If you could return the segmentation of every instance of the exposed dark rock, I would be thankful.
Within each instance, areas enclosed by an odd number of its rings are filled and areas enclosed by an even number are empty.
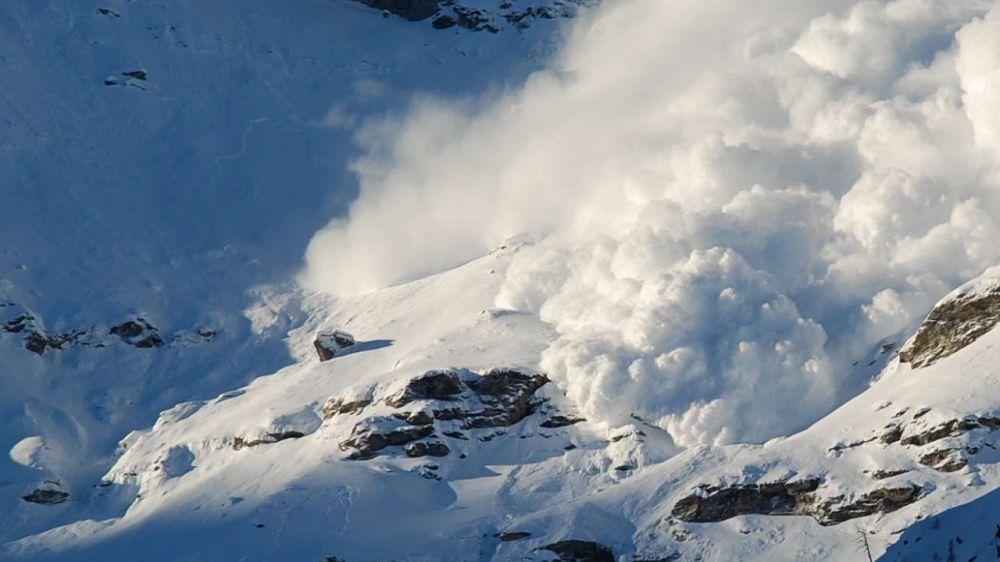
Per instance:
[[[30,493],[22,497],[23,501],[44,505],[53,505],[63,503],[69,498],[70,494],[64,491],[51,489],[35,489]]]
[[[428,425],[433,423],[433,418],[430,413],[423,411],[417,411],[413,412],[406,412],[395,414],[394,415],[397,419],[401,419],[412,425]]]
[[[24,341],[25,348],[29,351],[42,356],[48,344],[48,340],[43,336],[37,332],[30,332],[27,336]]]
[[[560,415],[555,415],[540,424],[541,427],[550,428],[558,428],[572,425],[586,421],[586,418]]]
[[[491,33],[495,33],[499,32],[499,28],[492,22],[492,16],[487,10],[456,5],[452,8],[457,17],[456,22],[458,26],[474,31],[487,31]]]
[[[680,520],[688,522],[717,522],[741,515],[751,514],[768,515],[790,515],[801,514],[798,506],[811,503],[811,496],[807,499],[798,497],[814,491],[819,485],[819,479],[809,479],[803,484],[795,483],[791,486],[784,482],[738,485],[723,488],[715,487],[704,487],[698,492],[682,499],[676,503],[671,513]]]
[[[439,442],[421,442],[409,443],[404,448],[405,454],[409,457],[422,457],[426,456],[441,457],[446,456],[450,451],[446,444]]]
[[[613,552],[607,547],[598,543],[590,541],[572,540],[565,540],[541,547],[539,550],[546,550],[557,554],[559,562],[615,562],[615,558]]]
[[[123,75],[127,77],[132,78],[143,81],[147,81],[147,72],[140,70],[136,70],[134,71],[130,71],[122,72],[122,76]]]
[[[414,400],[420,399],[441,400],[450,400],[463,392],[465,388],[456,372],[449,370],[432,370],[410,380],[404,389],[395,395],[385,400],[387,405],[397,408],[401,407]]]
[[[922,489],[918,486],[888,487],[872,490],[856,498],[837,496],[820,501],[814,493],[819,485],[819,479],[805,479],[800,481],[739,485],[724,487],[702,487],[700,491],[677,502],[672,512],[675,517],[685,522],[718,522],[740,515],[809,515],[822,525],[833,525],[854,518],[893,511],[919,499]]]
[[[356,0],[370,7],[397,15],[409,21],[419,21],[427,18],[434,14],[438,11],[439,0]]]
[[[968,465],[968,461],[962,453],[962,452],[956,449],[942,448],[922,455],[919,459],[920,463],[941,472],[954,472],[960,470]]]
[[[22,314],[11,320],[4,323],[3,328],[6,332],[13,333],[18,333],[24,330],[28,323],[35,319],[31,316],[26,314]]]
[[[349,333],[338,330],[318,332],[314,341],[314,346],[321,362],[330,360],[356,344],[355,338]]]
[[[502,542],[509,542],[526,539],[530,537],[532,533],[520,531],[506,531],[495,535]]]
[[[448,437],[456,439],[467,440],[469,439],[460,431],[444,431],[443,434]]]
[[[922,446],[946,438],[959,436],[967,432],[982,427],[987,427],[991,432],[1000,427],[1000,418],[971,416],[961,419],[953,419],[916,434],[903,437],[900,442],[904,445],[911,445]]]
[[[106,8],[98,8],[97,13],[101,15],[107,16],[111,18],[119,18],[122,16],[113,10]]]
[[[335,398],[328,401],[324,406],[322,410],[322,416],[325,421],[339,414],[352,413],[357,413],[372,403],[372,399],[360,398],[353,399]]]
[[[985,292],[974,292],[958,294],[935,307],[921,325],[913,339],[899,354],[900,360],[916,368],[932,365],[937,361],[947,357],[969,345],[994,328],[1000,320],[1000,286]]]
[[[821,503],[810,513],[820,524],[825,526],[834,525],[845,521],[878,513],[889,513],[916,501],[921,498],[922,487],[915,485],[882,488],[871,491],[852,501],[845,502],[843,497],[831,498]]]
[[[456,20],[452,17],[448,15],[440,15],[432,21],[432,26],[436,29],[447,29],[452,27],[456,25]]]
[[[900,441],[903,434],[903,427],[894,424],[887,427],[887,431],[879,437],[879,441],[884,444],[891,444]]]
[[[271,444],[288,439],[297,439],[303,437],[304,433],[297,431],[287,431],[283,432],[268,433],[264,438],[250,440],[239,436],[235,437],[233,443],[233,449],[238,450],[243,448],[247,448],[265,444]]]
[[[878,480],[890,478],[899,475],[909,472],[909,470],[905,469],[877,469],[872,472],[871,475],[872,478]]]
[[[109,332],[110,334],[118,336],[123,342],[138,348],[153,348],[163,347],[165,344],[164,340],[158,335],[157,329],[142,318],[137,318],[112,327]]]
[[[400,446],[430,436],[433,432],[433,426],[407,426],[397,427],[387,431],[379,431],[366,425],[358,424],[354,429],[350,438],[339,444],[341,450],[355,449],[348,458],[352,460],[367,460],[375,457],[379,451],[389,446]]]

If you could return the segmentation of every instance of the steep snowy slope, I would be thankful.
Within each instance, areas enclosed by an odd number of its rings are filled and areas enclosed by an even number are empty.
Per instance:
[[[969,327],[996,324],[997,270],[948,296],[903,350],[904,364],[890,345],[875,354],[888,364],[871,388],[803,432],[763,444],[677,450],[665,432],[636,418],[630,426],[611,428],[580,419],[554,382],[536,371],[539,355],[553,333],[532,315],[492,307],[503,271],[524,242],[515,241],[479,260],[431,278],[353,298],[311,297],[305,302],[310,321],[291,335],[296,364],[211,400],[183,403],[163,413],[152,429],[135,432],[122,441],[116,465],[91,491],[81,521],[9,543],[6,552],[13,558],[80,560],[141,556],[149,560],[216,559],[273,560],[544,560],[558,552],[587,551],[590,560],[852,560],[859,528],[868,535],[873,553],[888,560],[921,560],[950,548],[965,559],[992,545],[990,521],[965,526],[953,521],[963,510],[990,513],[1000,475],[996,449],[1000,426],[1000,372],[995,368],[1000,332],[988,330],[968,339]],[[313,350],[314,331],[338,327],[354,332],[359,342],[345,354],[321,363]],[[915,367],[913,358],[929,351],[927,333],[955,344],[932,364]],[[926,525],[918,521],[939,518],[945,523]],[[54,508],[27,504],[25,510]]]
[[[449,96],[500,88],[539,66],[559,44],[560,19],[494,33],[434,28],[430,21],[409,22],[349,0],[238,1],[20,0],[0,4],[0,209],[0,446],[5,452],[26,437],[43,443],[31,470],[12,462],[0,462],[0,536],[5,540],[76,519],[73,510],[91,508],[77,501],[110,466],[116,442],[131,429],[149,427],[161,411],[183,401],[209,398],[289,363],[285,334],[304,320],[293,288],[279,287],[295,277],[307,239],[332,216],[340,215],[357,190],[350,163],[358,153],[354,137],[369,117],[383,118],[403,109],[421,92]],[[20,497],[44,480],[56,481],[76,499],[60,508],[27,512]]]

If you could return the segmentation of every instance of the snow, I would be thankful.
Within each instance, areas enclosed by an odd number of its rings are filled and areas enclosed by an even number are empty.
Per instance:
[[[98,524],[90,518],[7,544],[9,556],[85,561],[109,555],[134,556],[155,544],[160,560],[222,556],[218,546],[197,537],[225,536],[231,554],[256,559],[339,556],[347,560],[488,560],[541,559],[537,547],[566,538],[598,541],[625,556],[665,556],[675,551],[706,560],[824,560],[852,547],[855,522],[822,528],[809,517],[743,516],[719,523],[685,524],[669,516],[675,502],[701,485],[781,481],[801,477],[821,477],[820,497],[859,495],[886,484],[918,484],[928,492],[920,500],[895,512],[855,520],[869,533],[878,556],[903,536],[924,536],[940,550],[944,536],[913,525],[934,516],[949,520],[960,506],[985,502],[1000,481],[1000,457],[981,445],[995,442],[998,434],[979,428],[956,441],[983,447],[967,468],[950,474],[917,464],[915,447],[871,442],[838,450],[835,446],[879,436],[890,422],[905,421],[904,437],[959,417],[1000,415],[994,396],[1000,388],[1000,370],[990,367],[1000,343],[1000,332],[992,331],[963,350],[927,368],[914,370],[892,358],[895,351],[879,351],[886,368],[870,388],[803,432],[762,444],[678,449],[660,428],[638,420],[621,428],[590,422],[549,430],[538,425],[546,416],[535,414],[508,428],[467,431],[468,440],[445,438],[452,452],[444,457],[411,459],[390,448],[371,461],[350,461],[338,446],[356,423],[375,423],[396,411],[379,401],[395,394],[408,379],[432,368],[462,367],[481,371],[496,365],[537,366],[552,330],[532,315],[487,313],[507,267],[524,246],[494,253],[449,272],[401,286],[349,298],[311,297],[304,302],[310,319],[291,334],[290,344],[299,359],[293,364],[215,400],[181,405],[163,413],[153,428],[128,437],[103,490],[125,489],[127,509]],[[392,344],[319,362],[310,349],[316,325],[347,325],[360,339],[388,339]],[[369,397],[377,402],[359,412],[340,414],[319,423],[323,401],[335,397]],[[236,450],[232,439],[289,430],[300,431],[304,436]],[[551,408],[571,412],[574,404],[551,383],[541,389]],[[908,469],[892,479],[873,480],[872,469]],[[501,543],[497,535],[506,531],[530,532],[526,539]],[[966,535],[980,549],[987,540],[971,529]],[[903,554],[899,544],[888,549],[886,561]]]
[[[563,56],[579,74],[544,73],[524,78],[558,51],[558,21],[486,34],[405,22],[345,0],[118,2],[15,0],[0,7],[2,197],[11,204],[0,223],[0,325],[26,312],[47,335],[85,331],[84,345],[31,353],[19,332],[0,331],[0,445],[11,457],[0,465],[0,560],[201,560],[492,561],[552,559],[541,547],[564,539],[597,540],[620,558],[790,562],[844,559],[862,528],[880,561],[982,556],[991,546],[1000,475],[999,432],[983,424],[922,446],[882,440],[898,424],[902,441],[956,420],[1000,417],[1000,332],[992,330],[951,356],[919,370],[899,362],[895,346],[938,296],[994,260],[990,184],[903,132],[954,146],[964,167],[986,166],[995,143],[989,114],[966,124],[956,99],[982,114],[992,98],[980,67],[990,67],[993,16],[984,4],[865,3],[837,9],[811,2],[789,11],[798,31],[781,38],[754,36],[749,54],[779,41],[797,58],[781,67],[822,91],[827,107],[787,107],[792,144],[811,138],[801,158],[825,161],[787,185],[730,189],[744,172],[766,184],[789,152],[745,120],[761,99],[709,123],[695,110],[680,129],[742,135],[734,144],[696,138],[674,157],[677,204],[653,201],[659,140],[640,150],[663,106],[635,92],[653,92],[646,59],[597,74],[614,57],[663,43],[662,8],[637,0],[602,12],[611,20],[584,20]],[[449,447],[447,456],[413,458],[391,445],[369,460],[351,460],[345,442],[358,428],[385,431],[417,423],[396,416],[447,407],[487,408],[480,395],[388,405],[415,376],[450,368],[468,383],[497,366],[549,376],[527,417],[507,427],[466,427],[460,419],[433,421],[434,438]],[[884,486],[920,486],[922,497],[898,510],[822,527],[810,517],[743,515],[715,523],[685,523],[671,513],[678,500],[711,487],[786,481],[816,477],[818,501],[849,501]],[[850,141],[868,166],[830,177],[836,197],[797,185],[844,162],[838,149],[812,151],[820,144]],[[314,337],[335,327],[357,337],[350,352],[319,362]],[[166,345],[142,349],[110,328],[140,319],[154,327]],[[943,446],[967,458],[968,465],[948,473],[920,461]],[[338,217],[314,247],[323,257],[298,278],[302,250],[330,217]],[[656,79],[665,100],[690,102],[675,74]],[[748,170],[739,142],[752,143],[776,170]],[[546,236],[565,227],[563,211],[578,211],[588,236]],[[996,267],[947,296],[995,290]],[[35,489],[67,491],[68,501],[48,506],[21,499]],[[317,276],[357,291],[310,291],[294,283]],[[688,15],[732,19],[729,8],[707,3]],[[724,74],[737,89],[776,78]],[[349,413],[325,412],[331,399],[362,404]],[[929,59],[943,28],[957,42]],[[706,52],[724,52],[730,38],[705,38]],[[562,428],[543,425],[555,415],[586,419]],[[937,181],[937,166],[955,172],[953,191]],[[828,251],[831,288],[815,282]],[[600,141],[580,154],[570,150],[581,137]],[[358,188],[351,165],[367,187],[348,216]],[[956,240],[969,247],[941,266]],[[715,114],[725,91],[704,97]],[[677,72],[707,68],[692,56]],[[519,540],[501,541],[503,532],[530,533]]]

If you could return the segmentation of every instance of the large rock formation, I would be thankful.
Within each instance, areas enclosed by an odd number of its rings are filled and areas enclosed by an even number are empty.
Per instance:
[[[399,410],[390,414],[365,417],[355,425],[350,437],[339,444],[342,450],[353,450],[349,457],[356,460],[371,459],[386,447],[408,445],[412,442],[431,436],[436,429],[441,429],[443,435],[457,439],[465,439],[461,430],[505,427],[518,423],[533,412],[540,403],[534,394],[549,381],[544,375],[516,368],[494,368],[481,375],[465,370],[431,370],[411,379],[401,388],[396,390],[376,404],[371,397],[378,394],[375,389],[367,389],[364,393],[336,397],[328,401],[323,409],[324,420],[343,414],[361,414],[374,405]],[[439,442],[422,442],[408,446],[405,452],[410,456],[443,456],[449,453],[447,446]]]
[[[728,486],[702,486],[694,493],[678,501],[671,512],[680,521],[699,523],[717,522],[741,515],[772,515],[776,516],[803,515],[811,516],[823,526],[838,524],[847,520],[874,514],[893,511],[918,500],[921,496],[922,488],[912,485],[879,487],[853,497],[838,495],[822,498],[816,493],[821,483],[818,478],[791,481],[755,484],[740,484]]]
[[[922,324],[913,338],[900,353],[900,361],[911,364],[915,368],[926,367],[964,348],[995,327],[1000,320],[1000,278],[996,277],[1000,272],[995,273],[991,270],[986,276],[961,287],[937,304]]]

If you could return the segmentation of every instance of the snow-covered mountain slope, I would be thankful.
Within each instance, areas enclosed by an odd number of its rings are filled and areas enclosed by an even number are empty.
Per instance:
[[[859,560],[858,539],[880,560],[989,559],[1000,500],[997,495],[999,269],[991,269],[939,302],[905,345],[898,341],[942,294],[996,260],[993,75],[1000,10],[987,3],[777,1],[749,7],[719,2],[619,2],[576,31],[561,52],[561,23],[592,3],[584,0],[83,0],[11,0],[0,6],[0,200],[0,448],[0,560],[627,561]],[[560,63],[527,77],[557,51]],[[306,274],[297,276],[309,238]]]
[[[74,501],[62,509],[24,512],[21,497],[43,480],[52,480],[79,499],[112,464],[116,443],[132,429],[151,427],[159,412],[183,401],[210,398],[289,364],[285,335],[304,320],[292,282],[309,238],[331,217],[342,213],[358,189],[349,165],[358,153],[355,135],[369,118],[383,119],[403,110],[421,93],[450,97],[502,88],[542,65],[559,44],[563,19],[539,20],[526,28],[506,27],[499,33],[475,33],[459,26],[441,31],[428,21],[410,22],[350,0],[237,1],[13,0],[0,4],[0,209],[0,448],[7,452],[24,438],[38,438],[40,447],[30,455],[39,471],[11,462],[0,463],[1,538],[9,540],[78,518],[73,509],[90,510]]]
[[[991,513],[999,478],[1000,374],[995,368],[1000,332],[990,330],[919,367],[901,362],[891,344],[874,354],[887,365],[869,389],[801,433],[760,444],[678,450],[666,433],[638,418],[629,426],[612,428],[582,419],[554,382],[537,371],[539,355],[554,334],[533,315],[494,308],[493,301],[507,265],[526,242],[516,241],[456,270],[404,285],[352,298],[308,297],[303,305],[310,320],[290,335],[295,364],[212,399],[183,403],[162,413],[152,429],[136,431],[122,440],[116,465],[91,489],[54,506],[24,502],[18,512],[73,510],[79,521],[8,543],[6,554],[16,559],[98,560],[112,555],[157,560],[545,560],[562,551],[562,560],[852,560],[859,528],[868,537],[873,552],[887,560],[922,560],[951,549],[963,560],[992,546],[991,522],[956,523],[964,512]],[[952,339],[966,336],[965,322],[992,322],[996,269],[939,302],[929,320],[901,352],[904,359],[922,354],[926,331],[959,328]],[[337,327],[355,334],[357,344],[321,363],[313,346],[315,332]],[[17,447],[25,462],[44,453],[34,441]]]

